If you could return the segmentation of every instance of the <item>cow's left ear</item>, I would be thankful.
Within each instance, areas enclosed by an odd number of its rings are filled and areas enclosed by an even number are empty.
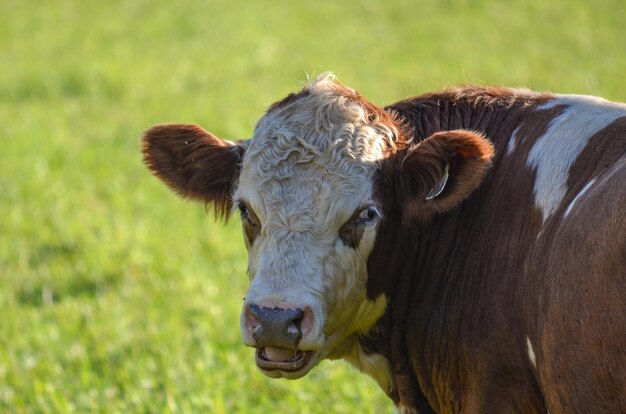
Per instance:
[[[196,125],[184,124],[167,124],[154,127],[145,132],[142,142],[142,150],[145,163],[151,171],[177,193],[183,197],[204,202],[213,207],[216,217],[227,218],[232,206],[231,193],[238,178],[244,151],[244,145],[223,140]]]
[[[417,218],[424,218],[451,210],[465,199],[477,188],[491,164],[494,153],[493,145],[479,133],[465,130],[454,130],[436,133],[415,145],[411,146],[396,154],[396,175],[396,194],[402,206],[406,219]]]

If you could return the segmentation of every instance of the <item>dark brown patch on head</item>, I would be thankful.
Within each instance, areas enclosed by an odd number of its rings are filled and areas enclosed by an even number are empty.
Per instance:
[[[268,112],[279,109],[283,108],[303,97],[309,96],[310,92],[306,87],[300,91],[296,93],[291,93],[281,100],[270,105],[267,111]]]
[[[339,234],[341,240],[345,245],[354,249],[358,248],[360,242],[364,232],[364,227],[358,220],[361,210],[357,210],[350,218],[341,228]]]
[[[260,221],[254,211],[250,208],[243,201],[239,201],[237,206],[239,210],[242,222],[242,224],[245,236],[246,247],[249,249],[253,244],[255,240],[260,233],[261,229],[261,225]]]
[[[220,218],[227,218],[232,206],[231,192],[239,174],[241,161],[244,150],[242,146],[232,144],[220,139],[196,125],[178,124],[170,124],[153,127],[144,134],[142,142],[142,150],[144,157],[144,162],[152,172],[156,176],[166,183],[170,188],[183,197],[205,202],[212,205],[215,215]]]

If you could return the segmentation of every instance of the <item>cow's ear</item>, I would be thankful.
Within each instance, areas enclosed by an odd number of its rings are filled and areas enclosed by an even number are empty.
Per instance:
[[[154,127],[145,132],[142,142],[142,149],[145,163],[152,172],[156,176],[166,183],[170,188],[183,197],[204,202],[213,206],[216,217],[227,218],[232,206],[231,193],[239,175],[244,150],[241,144],[237,145],[223,140],[196,125],[180,124],[168,124]]]
[[[415,145],[411,146],[396,154],[396,192],[403,209],[406,218],[424,218],[450,210],[463,201],[477,188],[491,164],[494,153],[493,145],[481,135],[475,132],[464,130],[453,130],[436,133]]]

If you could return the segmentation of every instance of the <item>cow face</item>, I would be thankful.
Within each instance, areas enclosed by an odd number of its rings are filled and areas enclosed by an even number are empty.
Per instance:
[[[144,137],[145,161],[154,173],[181,195],[213,204],[218,214],[226,215],[233,210],[240,216],[249,257],[248,271],[250,284],[243,306],[240,322],[244,344],[256,348],[256,364],[267,376],[294,378],[304,375],[323,358],[342,358],[353,352],[357,336],[368,331],[386,309],[385,295],[367,298],[367,260],[373,248],[378,230],[388,219],[379,186],[384,185],[401,193],[392,202],[406,206],[407,211],[435,211],[450,208],[467,194],[458,188],[465,179],[464,163],[452,160],[481,158],[474,142],[487,142],[480,137],[465,131],[443,133],[412,147],[404,142],[392,117],[328,76],[323,76],[299,93],[273,105],[258,123],[252,139],[238,144],[226,142],[195,126],[169,125],[152,128]],[[456,174],[452,191],[446,191],[451,164]],[[482,173],[472,172],[477,185]]]

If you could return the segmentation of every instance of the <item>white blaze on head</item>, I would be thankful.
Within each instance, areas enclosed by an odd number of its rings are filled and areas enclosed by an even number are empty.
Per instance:
[[[336,347],[350,334],[368,329],[384,311],[385,301],[382,297],[375,301],[366,299],[366,261],[374,243],[377,223],[364,227],[357,246],[348,246],[339,237],[340,228],[360,209],[377,204],[373,192],[373,178],[379,161],[383,158],[386,145],[395,133],[372,116],[352,91],[335,83],[330,75],[324,75],[305,89],[306,93],[289,102],[273,107],[258,123],[253,137],[246,150],[239,180],[233,199],[243,201],[257,215],[260,226],[259,234],[249,248],[249,273],[251,284],[244,305],[255,303],[266,307],[285,306],[311,309],[313,313],[313,327],[300,341],[300,348],[320,351],[320,358],[333,354]],[[255,345],[245,326],[245,319],[242,315],[242,332],[246,345]]]

